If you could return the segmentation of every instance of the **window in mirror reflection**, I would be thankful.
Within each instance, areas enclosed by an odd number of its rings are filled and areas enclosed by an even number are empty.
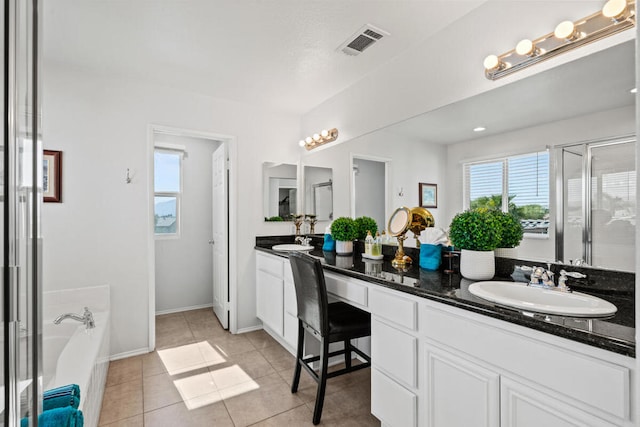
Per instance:
[[[480,162],[468,163],[464,164],[465,194],[465,208],[485,207],[507,211],[515,215],[522,223],[525,233],[547,235],[549,226],[549,153],[545,151]]]

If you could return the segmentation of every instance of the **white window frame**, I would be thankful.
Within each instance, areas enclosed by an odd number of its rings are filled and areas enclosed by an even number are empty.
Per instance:
[[[176,197],[176,233],[155,233],[155,223],[154,226],[154,236],[156,240],[166,240],[179,239],[181,235],[181,204],[181,200],[183,192],[184,180],[183,160],[184,160],[185,147],[172,144],[156,144],[154,150],[154,160],[156,153],[177,154],[179,157],[180,188],[178,192],[155,191],[155,184],[154,187],[154,202],[156,197]],[[154,182],[156,172],[154,168]],[[154,218],[155,216],[155,202],[154,204]]]
[[[469,167],[475,165],[493,163],[502,163],[502,203],[501,210],[508,213],[509,199],[509,170],[508,165],[511,158],[526,156],[531,155],[535,155],[544,151],[548,150],[536,151],[484,160],[463,162],[463,209],[466,210],[470,208],[471,201],[470,198],[470,184]],[[531,233],[524,230],[523,238],[542,239],[548,239],[551,235],[552,231],[549,227],[546,233]],[[547,183],[549,192],[549,210],[551,207],[551,173],[550,171]],[[551,162],[551,157],[549,154],[549,162]]]

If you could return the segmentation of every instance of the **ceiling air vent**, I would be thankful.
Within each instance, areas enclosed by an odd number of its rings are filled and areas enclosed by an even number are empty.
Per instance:
[[[383,38],[385,36],[391,35],[385,31],[368,24],[367,24],[354,34],[337,49],[351,56],[360,55],[364,50]]]

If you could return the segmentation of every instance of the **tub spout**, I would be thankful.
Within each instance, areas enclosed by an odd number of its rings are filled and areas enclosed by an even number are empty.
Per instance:
[[[68,313],[62,314],[55,318],[53,322],[55,324],[60,324],[63,320],[68,319],[72,319],[82,323],[85,325],[87,329],[91,329],[95,327],[95,323],[92,312],[85,306],[83,315],[79,315],[72,313]]]

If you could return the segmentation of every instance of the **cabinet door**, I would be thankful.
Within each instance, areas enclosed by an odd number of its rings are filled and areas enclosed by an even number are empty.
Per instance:
[[[427,343],[425,351],[427,384],[426,399],[426,413],[427,425],[431,427],[498,427],[500,422],[499,375],[461,356],[439,348]],[[548,424],[538,424],[539,427]]]
[[[510,378],[501,377],[501,427],[538,427],[542,426],[565,427],[612,427],[613,425],[599,418],[594,417],[547,394],[543,393]]]
[[[257,271],[256,279],[257,311],[257,317],[267,326],[277,334],[283,336],[283,312],[284,308],[283,303],[284,296],[283,289],[283,279],[271,275],[262,271]]]
[[[391,377],[397,381],[408,387],[417,388],[417,381],[418,339],[381,321],[374,315],[371,322],[371,357],[373,365],[377,368],[385,372]]]

